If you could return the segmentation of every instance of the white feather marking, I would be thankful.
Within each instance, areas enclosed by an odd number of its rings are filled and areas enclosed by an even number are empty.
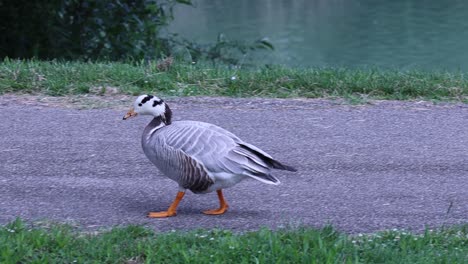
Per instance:
[[[281,182],[275,177],[274,177],[277,181],[278,182],[273,182],[256,176],[246,173],[244,173],[248,176],[252,178],[267,184],[275,185],[279,185]]]
[[[149,139],[152,135],[152,134],[158,130],[159,129],[165,126],[165,125],[162,121],[160,124],[151,130],[148,134],[147,139]]]
[[[154,108],[153,106],[152,109],[154,116],[156,116],[163,115],[165,112],[165,104],[163,103],[158,105],[157,104]]]

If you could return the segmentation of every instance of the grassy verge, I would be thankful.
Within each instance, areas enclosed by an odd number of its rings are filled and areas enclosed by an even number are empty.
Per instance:
[[[358,235],[352,236],[339,233],[328,227],[318,230],[308,228],[288,229],[273,231],[263,229],[258,231],[239,234],[221,230],[183,232],[155,233],[140,226],[131,226],[124,228],[115,228],[110,231],[97,234],[83,234],[66,225],[53,225],[46,227],[31,227],[18,220],[0,228],[0,263],[181,263],[353,263],[466,263],[468,259],[468,226],[458,227],[436,231],[427,231],[422,234],[413,234],[400,231],[388,231],[370,235]]]
[[[111,90],[127,94],[137,94],[151,92],[166,96],[179,96],[200,95],[246,97],[253,96],[266,97],[351,98],[393,99],[400,100],[412,99],[468,101],[468,81],[463,73],[384,70],[370,69],[322,68],[298,69],[279,67],[265,67],[257,70],[231,69],[227,67],[213,67],[207,64],[173,64],[168,71],[158,71],[156,63],[138,63],[132,64],[114,63],[54,62],[6,60],[0,63],[0,93],[37,93],[49,95],[63,95],[92,93],[105,94]]]

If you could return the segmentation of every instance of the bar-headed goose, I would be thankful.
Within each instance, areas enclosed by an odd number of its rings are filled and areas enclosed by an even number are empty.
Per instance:
[[[194,121],[171,121],[172,112],[167,104],[160,98],[150,95],[141,95],[136,100],[134,105],[124,117],[124,120],[137,115],[150,115],[155,117],[144,130],[142,137],[142,146],[145,154],[152,163],[168,177],[179,184],[179,191],[174,201],[166,211],[160,212],[149,212],[148,217],[167,217],[176,215],[176,210],[187,189],[195,193],[205,193],[217,191],[220,204],[220,208],[213,210],[204,211],[205,214],[215,215],[222,214],[227,210],[228,206],[223,196],[222,189],[228,188],[247,178],[252,178],[268,184],[276,185],[280,183],[278,179],[270,174],[271,169],[276,169],[292,171],[297,171],[292,167],[282,164],[260,149],[243,141],[229,131],[212,124]]]

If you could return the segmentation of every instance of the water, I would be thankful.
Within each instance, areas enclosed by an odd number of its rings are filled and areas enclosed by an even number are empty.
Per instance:
[[[407,69],[431,69],[456,71],[461,70],[468,71],[468,0],[405,0],[383,1],[369,0],[365,1],[351,0],[194,0],[196,7],[178,6],[175,10],[175,20],[171,26],[170,31],[203,43],[215,42],[218,33],[225,33],[228,38],[238,40],[253,40],[263,37],[268,37],[275,47],[275,52],[264,61],[293,66],[321,66],[372,67]]]

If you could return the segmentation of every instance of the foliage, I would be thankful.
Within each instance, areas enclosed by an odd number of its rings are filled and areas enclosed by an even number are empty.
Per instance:
[[[44,223],[40,226],[30,226],[20,219],[0,228],[0,263],[7,263],[217,263],[426,263],[465,263],[468,259],[468,227],[464,226],[434,231],[428,230],[420,235],[398,230],[387,231],[371,234],[346,235],[338,232],[331,227],[319,229],[305,228],[286,228],[273,231],[266,228],[251,232],[235,233],[225,230],[198,230],[187,232],[176,231],[165,233],[158,233],[140,226],[130,226],[123,228],[116,228],[103,232],[83,233],[69,226],[48,223]]]
[[[222,33],[215,44],[202,45],[179,37],[175,34],[169,34],[166,28],[173,19],[173,8],[178,4],[191,5],[191,0],[64,0],[42,1],[38,0],[17,2],[0,0],[0,29],[3,35],[0,39],[0,58],[8,57],[13,58],[65,59],[96,60],[127,60],[154,59],[169,56],[173,54],[178,55],[180,50],[189,55],[187,61],[209,60],[215,63],[221,63],[235,65],[242,64],[248,52],[260,49],[273,49],[273,45],[264,39],[250,43],[235,41],[229,41]]]
[[[0,57],[50,59],[54,58],[77,59],[104,59],[115,60],[129,58],[152,58],[169,53],[169,47],[167,41],[161,37],[161,32],[173,18],[173,7],[177,4],[191,4],[191,0],[60,0],[48,1],[34,0],[32,1],[0,1],[0,17],[1,15],[0,30],[4,36],[0,40]]]
[[[243,41],[233,41],[228,39],[224,33],[219,33],[216,43],[210,44],[201,44],[188,40],[179,38],[175,35],[168,39],[168,42],[173,46],[173,50],[179,50],[181,49],[187,51],[190,56],[190,61],[196,62],[203,61],[209,61],[215,64],[220,64],[242,66],[257,65],[252,60],[251,54],[260,50],[274,50],[273,44],[266,38],[259,39],[250,43]]]

